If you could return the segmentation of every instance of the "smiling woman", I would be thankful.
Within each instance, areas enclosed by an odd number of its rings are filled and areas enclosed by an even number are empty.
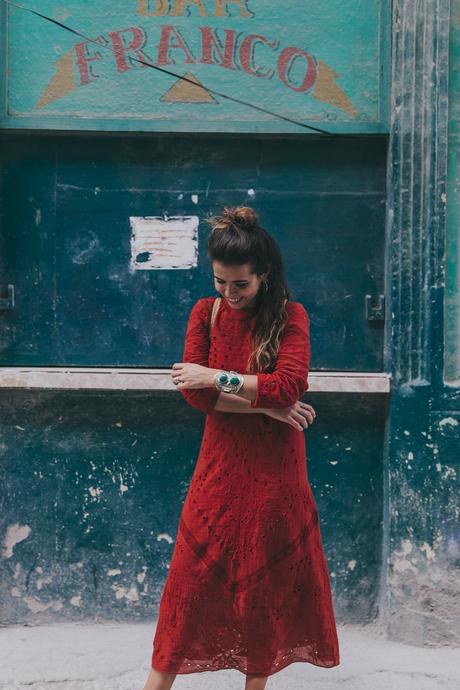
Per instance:
[[[238,207],[234,209],[224,208],[221,216],[208,218],[213,230],[208,240],[208,258],[212,263],[215,279],[215,288],[233,308],[257,315],[252,336],[253,349],[248,362],[248,372],[262,371],[274,366],[282,332],[286,324],[287,314],[285,307],[289,294],[285,280],[283,260],[277,243],[271,235],[258,224],[257,214],[250,207]]]
[[[251,272],[251,268],[250,264],[245,264],[238,266],[226,266],[218,261],[213,261],[213,266],[215,281],[215,289],[231,304],[240,305],[240,308],[249,308],[255,305],[261,282],[266,282],[266,273],[259,277],[257,274]]]

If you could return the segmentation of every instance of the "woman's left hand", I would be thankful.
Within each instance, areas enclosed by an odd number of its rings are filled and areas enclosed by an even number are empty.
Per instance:
[[[212,369],[193,363],[174,363],[172,367],[171,376],[174,383],[179,380],[176,386],[179,389],[199,389],[213,386],[213,378]]]

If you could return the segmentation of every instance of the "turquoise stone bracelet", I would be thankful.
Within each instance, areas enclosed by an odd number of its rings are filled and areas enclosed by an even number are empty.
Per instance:
[[[218,389],[224,392],[234,393],[238,392],[244,383],[244,379],[243,375],[233,371],[226,372],[224,371],[218,371],[214,377],[215,384]]]

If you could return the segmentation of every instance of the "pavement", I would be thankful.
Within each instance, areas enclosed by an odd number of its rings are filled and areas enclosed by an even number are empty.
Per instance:
[[[149,671],[154,629],[153,623],[78,622],[35,626],[17,625],[0,627],[0,689],[5,690],[142,690]],[[441,690],[458,690],[460,686],[460,648],[444,647],[415,647],[386,639],[378,624],[365,626],[337,625],[341,659],[340,665],[331,669],[321,668],[305,662],[296,662],[270,677],[266,685],[267,690]],[[219,671],[177,675],[173,688],[178,690],[235,690],[244,688],[244,674],[235,670]]]

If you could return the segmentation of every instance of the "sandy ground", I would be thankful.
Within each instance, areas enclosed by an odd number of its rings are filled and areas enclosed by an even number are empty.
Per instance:
[[[12,626],[0,628],[0,689],[11,690],[142,690],[149,671],[154,624],[99,623],[65,623],[42,626]],[[377,625],[363,627],[351,626],[338,626],[341,660],[341,665],[332,669],[320,668],[308,663],[294,663],[269,678],[267,690],[315,689],[322,690],[458,690],[460,686],[460,649],[446,647],[436,648],[420,648],[386,640]],[[234,690],[244,688],[244,674],[234,670],[178,675],[173,687],[179,690]]]

